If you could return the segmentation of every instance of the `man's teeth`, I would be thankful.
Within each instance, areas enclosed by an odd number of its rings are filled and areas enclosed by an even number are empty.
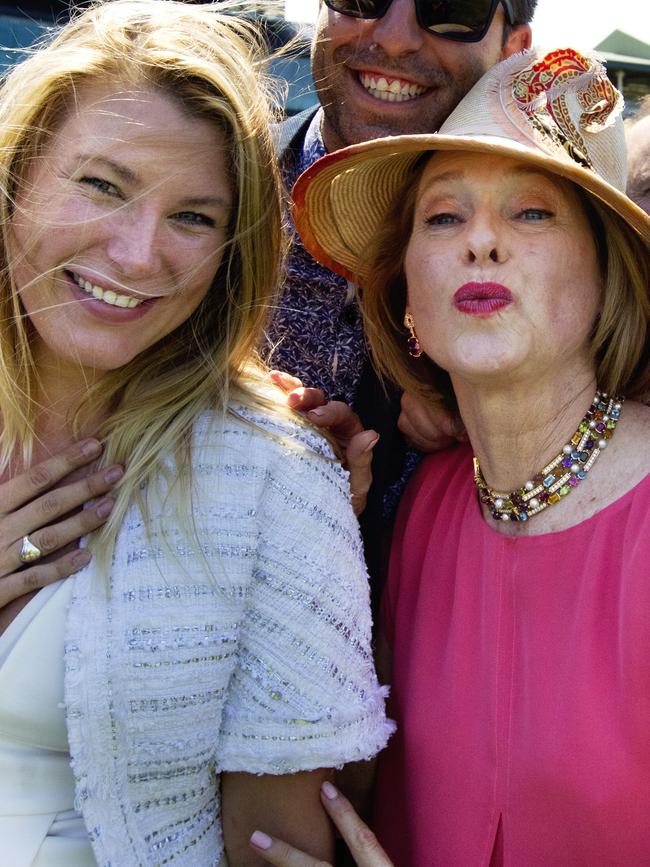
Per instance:
[[[141,304],[143,299],[138,299],[134,297],[118,294],[112,290],[108,289],[104,289],[85,280],[76,274],[72,274],[74,282],[85,292],[89,295],[110,305],[125,308],[134,308]]]
[[[424,93],[428,89],[412,83],[404,82],[397,79],[391,79],[389,84],[388,78],[375,76],[366,73],[360,72],[359,79],[363,86],[373,97],[385,101],[398,102],[410,100]]]

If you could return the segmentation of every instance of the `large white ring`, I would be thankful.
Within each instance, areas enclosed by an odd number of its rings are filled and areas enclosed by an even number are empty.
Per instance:
[[[20,561],[23,563],[30,563],[38,559],[42,556],[42,551],[35,545],[31,541],[28,535],[23,536],[19,556]]]

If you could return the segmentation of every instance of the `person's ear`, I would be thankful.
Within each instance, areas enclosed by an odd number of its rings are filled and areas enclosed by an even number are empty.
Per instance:
[[[532,34],[531,27],[527,24],[519,24],[511,27],[502,48],[500,60],[503,60],[514,54],[530,48],[532,41]]]

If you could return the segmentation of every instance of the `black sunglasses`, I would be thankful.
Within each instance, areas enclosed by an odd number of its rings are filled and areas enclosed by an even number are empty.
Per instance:
[[[499,3],[503,4],[509,25],[515,24],[511,0],[414,0],[415,4],[417,21],[420,27],[442,38],[462,42],[477,42],[483,39],[489,28]],[[325,4],[332,10],[347,16],[360,19],[376,19],[384,17],[393,0],[325,0]]]

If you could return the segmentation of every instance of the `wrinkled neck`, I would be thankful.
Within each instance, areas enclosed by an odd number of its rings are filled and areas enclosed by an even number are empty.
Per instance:
[[[453,382],[461,414],[474,452],[479,461],[485,481],[494,491],[509,492],[518,488],[535,475],[560,452],[573,435],[590,405],[596,389],[593,373],[585,371],[580,377],[560,377],[553,380],[488,387]]]

